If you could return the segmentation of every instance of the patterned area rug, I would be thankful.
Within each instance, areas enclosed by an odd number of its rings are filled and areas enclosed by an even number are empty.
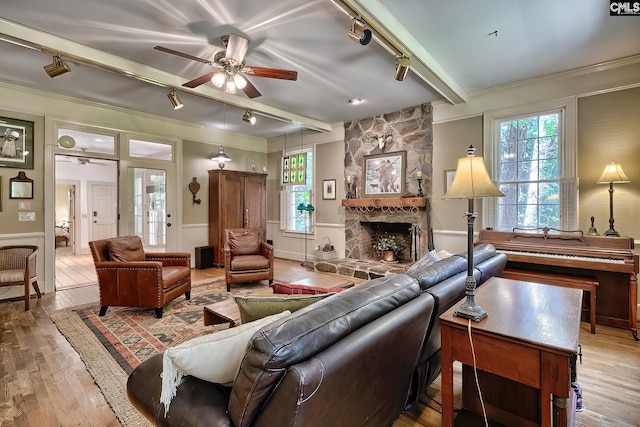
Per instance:
[[[192,284],[191,301],[186,301],[182,295],[164,307],[162,319],[157,319],[153,309],[142,309],[119,307],[110,307],[104,317],[98,317],[100,307],[98,302],[55,311],[51,317],[60,331],[76,350],[123,426],[129,427],[148,426],[149,422],[130,404],[126,394],[126,381],[129,374],[139,363],[151,355],[189,339],[218,330],[227,326],[204,326],[202,306],[228,299],[229,295],[226,291],[224,279],[198,281]],[[265,282],[234,287],[233,294],[242,294],[266,292],[270,294],[270,289]]]

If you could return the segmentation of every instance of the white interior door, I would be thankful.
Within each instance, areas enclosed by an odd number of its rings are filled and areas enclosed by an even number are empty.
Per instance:
[[[97,240],[117,236],[117,195],[117,186],[109,184],[91,184],[91,199],[92,207],[90,212],[91,230],[91,240]]]

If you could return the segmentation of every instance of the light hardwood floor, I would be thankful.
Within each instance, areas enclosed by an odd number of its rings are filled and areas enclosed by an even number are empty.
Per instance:
[[[97,286],[91,285],[45,294],[41,300],[32,299],[31,310],[25,313],[23,301],[0,302],[0,426],[120,426],[118,421],[77,354],[48,317],[54,310],[99,300]],[[581,333],[581,343],[583,347],[583,364],[578,366],[579,379],[584,391],[585,411],[577,414],[577,427],[623,426],[640,426],[640,409],[637,403],[640,398],[640,344],[634,341],[630,332],[598,325],[596,335],[589,334],[589,324],[583,323]],[[440,426],[440,402],[439,379],[423,395],[420,403],[395,422],[394,427],[415,427]],[[326,273],[309,272],[297,262],[277,260],[275,276],[281,281],[303,281],[310,284],[329,287],[344,282],[345,277]],[[194,270],[193,281],[213,277],[223,277],[223,269]],[[459,396],[460,387],[457,383],[455,390]]]

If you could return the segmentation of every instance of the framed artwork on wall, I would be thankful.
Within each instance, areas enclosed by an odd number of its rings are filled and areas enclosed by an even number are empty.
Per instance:
[[[33,180],[27,177],[24,171],[20,171],[16,177],[10,179],[10,190],[9,199],[33,199]]]
[[[335,200],[336,198],[336,179],[325,179],[327,180],[323,180],[323,200]]]
[[[388,153],[364,156],[364,172],[365,172],[363,188],[364,197],[395,197],[399,196],[404,192],[405,180],[406,151]]]
[[[455,175],[456,171],[455,169],[451,169],[449,170],[445,170],[445,193],[448,192]]]
[[[34,123],[30,121],[21,120],[4,117],[0,117],[0,167],[10,168],[33,169],[33,150],[34,134],[33,136]]]

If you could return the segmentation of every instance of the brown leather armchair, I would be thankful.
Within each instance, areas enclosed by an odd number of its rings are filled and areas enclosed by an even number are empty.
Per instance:
[[[225,229],[225,242],[224,246],[225,262],[225,275],[228,293],[231,284],[242,283],[264,280],[269,280],[270,286],[273,281],[273,246],[263,241],[261,230],[256,228]]]
[[[181,252],[177,253],[145,253],[143,247],[141,239],[137,236],[125,236],[89,242],[97,274],[100,294],[100,317],[105,314],[109,306],[120,306],[150,308],[154,308],[156,317],[161,318],[164,305],[184,293],[187,300],[190,300],[191,281],[190,254]]]

